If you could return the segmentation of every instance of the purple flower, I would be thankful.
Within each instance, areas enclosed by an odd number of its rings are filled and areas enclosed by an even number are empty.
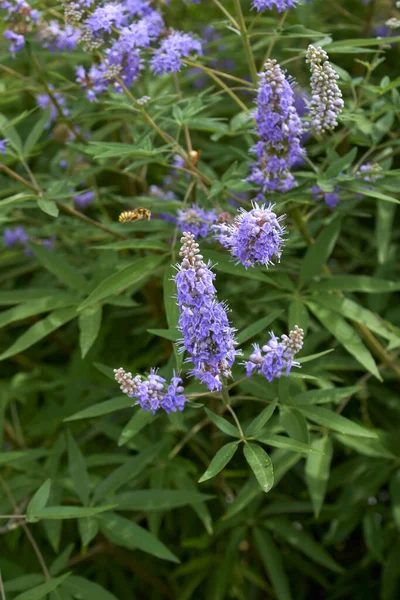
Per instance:
[[[340,200],[339,193],[338,193],[340,189],[339,186],[335,186],[334,192],[326,192],[322,190],[319,186],[314,186],[310,189],[314,196],[314,200],[318,201],[323,200],[328,207],[332,210],[336,207]]]
[[[360,177],[365,181],[371,182],[375,182],[383,176],[379,174],[382,169],[380,165],[376,163],[367,163],[362,165],[355,174],[356,176]]]
[[[295,109],[295,98],[291,83],[286,79],[285,74],[275,60],[268,59],[265,64],[265,71],[261,73],[257,97],[257,107],[254,115],[257,125],[257,130],[260,140],[250,149],[257,157],[257,162],[253,164],[251,173],[248,180],[261,187],[264,192],[268,190],[285,192],[297,185],[289,169],[304,155],[304,150],[301,145],[301,138],[303,131],[300,118]]]
[[[14,229],[6,228],[3,235],[4,242],[6,246],[11,247],[15,245],[22,245],[26,246],[26,245],[30,239],[29,235],[25,231],[22,227],[19,226]]]
[[[10,41],[9,51],[14,55],[17,52],[21,51],[24,47],[25,43],[25,39],[23,35],[17,34],[10,30],[5,30],[4,33],[4,37]]]
[[[192,207],[178,211],[177,223],[182,233],[187,232],[193,234],[194,238],[202,237],[203,238],[207,236],[213,223],[217,221],[217,216],[214,210],[207,211],[203,209],[196,204],[193,204]]]
[[[50,127],[50,124],[58,117],[58,113],[57,109],[52,100],[49,94],[44,93],[36,96],[36,100],[39,107],[43,110],[50,108],[50,113],[49,122],[46,127]],[[67,107],[65,99],[60,92],[51,92],[60,107],[63,109],[64,116],[68,116],[70,113]],[[51,91],[54,89],[50,83],[49,87]]]
[[[6,145],[8,144],[9,140],[7,139],[3,139],[1,140],[0,141],[0,153],[4,155],[6,152]]]
[[[181,67],[183,57],[187,57],[192,51],[202,55],[202,50],[201,43],[188,34],[177,31],[173,31],[170,35],[161,42],[160,46],[155,52],[151,60],[151,67],[154,73],[159,74],[165,74],[179,71]]]
[[[124,7],[127,13],[130,18],[137,17],[142,17],[150,14],[154,12],[150,5],[151,0],[123,0],[121,3]]]
[[[53,250],[55,246],[55,240],[57,239],[53,236],[52,238],[44,238],[40,240],[40,243],[45,247],[51,250]]]
[[[145,410],[154,414],[161,408],[168,414],[179,410],[183,410],[186,399],[183,393],[182,380],[175,372],[169,385],[165,386],[166,380],[162,377],[158,375],[155,369],[151,369],[147,379],[143,379],[140,375],[133,377],[130,372],[126,372],[123,368],[115,369],[114,370],[116,380],[120,385],[121,390],[131,398],[136,398],[141,407]]]
[[[97,100],[97,96],[107,90],[109,82],[105,76],[107,69],[106,65],[102,64],[100,66],[92,65],[87,72],[83,66],[78,66],[76,69],[76,80],[86,92],[86,96],[90,102]]]
[[[63,29],[57,21],[50,21],[40,32],[40,38],[44,47],[49,49],[52,52],[61,51],[61,52],[65,51],[69,52],[76,48],[80,35],[80,30],[67,23]]]
[[[254,8],[259,12],[263,12],[267,10],[271,10],[275,7],[280,13],[291,8],[296,4],[298,0],[252,0],[252,8]]]
[[[219,232],[218,239],[223,246],[229,250],[232,256],[246,268],[259,264],[267,266],[272,263],[274,256],[279,263],[282,247],[284,230],[280,223],[284,216],[277,217],[272,210],[273,205],[258,204],[252,201],[253,208],[249,211],[241,208],[232,223],[222,223],[214,226],[214,230]]]
[[[211,271],[210,264],[205,264],[202,256],[199,252],[199,247],[191,233],[185,232],[181,240],[182,246],[180,254],[182,261],[178,267],[178,272],[175,278],[180,315],[178,326],[183,336],[182,342],[183,347],[189,354],[187,361],[193,361],[194,367],[190,374],[196,377],[207,386],[209,390],[221,390],[222,386],[221,378],[230,376],[235,357],[238,353],[235,348],[234,330],[228,321],[226,304],[218,302],[214,285],[215,274]]]
[[[300,366],[293,359],[295,354],[301,350],[303,343],[303,330],[296,325],[293,331],[286,335],[282,335],[280,339],[275,336],[272,332],[270,334],[271,338],[261,349],[258,344],[254,344],[254,350],[249,360],[244,363],[247,377],[249,377],[254,373],[262,373],[269,382],[276,378],[280,378],[284,369],[287,377],[290,371],[293,366]]]
[[[104,33],[111,33],[112,27],[121,28],[126,22],[126,18],[124,6],[118,3],[108,3],[103,6],[98,6],[86,20],[84,24],[86,30],[88,30],[96,37]]]
[[[341,91],[336,82],[339,77],[330,64],[328,54],[320,47],[316,48],[310,44],[306,54],[306,62],[310,64],[311,72],[311,84],[312,94],[310,108],[311,128],[318,134],[331,130],[338,125],[337,118],[342,111],[344,104]]]
[[[78,194],[74,196],[74,204],[75,208],[82,210],[93,203],[94,201],[94,192],[91,190],[86,190],[88,191],[78,193]]]

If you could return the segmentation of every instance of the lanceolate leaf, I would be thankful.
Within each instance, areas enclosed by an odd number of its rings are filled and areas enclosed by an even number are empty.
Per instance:
[[[306,462],[306,482],[314,509],[315,516],[318,518],[324,501],[327,485],[329,479],[330,467],[333,451],[333,447],[331,439],[327,435],[320,438],[314,438],[311,443],[312,448],[319,453],[309,455]]]
[[[340,231],[341,222],[339,219],[335,219],[331,224],[324,228],[317,238],[314,244],[310,246],[302,263],[300,274],[300,282],[304,283],[311,279],[315,275],[320,273],[323,265],[325,264],[333,249]]]
[[[271,489],[274,483],[274,476],[272,462],[267,453],[259,446],[253,443],[246,443],[243,449],[245,457],[263,491],[266,493]]]
[[[377,438],[376,433],[367,429],[348,419],[338,414],[323,407],[315,406],[311,406],[309,407],[299,407],[298,409],[305,417],[313,422],[338,432],[344,434],[368,438]]]
[[[269,533],[260,529],[254,529],[254,539],[264,566],[272,582],[276,596],[278,600],[292,600],[289,581],[284,568],[280,552]]]
[[[48,581],[15,597],[15,600],[39,600],[45,597],[50,593],[58,588],[70,575],[70,573],[67,573],[59,577],[51,579]]]
[[[238,442],[230,442],[221,448],[214,457],[206,471],[199,480],[199,484],[213,477],[219,473],[230,461],[234,455],[236,451],[238,446]]]

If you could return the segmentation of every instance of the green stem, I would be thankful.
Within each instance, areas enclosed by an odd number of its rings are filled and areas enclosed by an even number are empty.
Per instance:
[[[214,4],[219,8],[232,24],[236,29],[240,29],[240,28],[239,24],[230,13],[219,1],[220,0],[213,0]]]
[[[271,40],[268,47],[266,54],[264,57],[263,62],[261,65],[261,69],[263,69],[265,62],[267,61],[271,54],[276,42],[280,35],[275,32],[274,36]],[[277,29],[280,29],[283,25],[288,14],[288,11],[284,11],[282,15],[280,20],[277,26]]]
[[[241,6],[240,0],[234,0],[235,10],[242,38],[243,44],[252,78],[255,84],[257,83],[258,79],[257,71],[255,62],[253,54],[249,40],[249,36],[247,30],[246,25]]]
[[[232,416],[239,431],[242,439],[244,439],[244,434],[242,428],[238,419],[235,413],[230,404],[230,399],[229,395],[228,386],[226,385],[226,381],[227,380],[223,379],[222,390],[222,395],[225,406]]]

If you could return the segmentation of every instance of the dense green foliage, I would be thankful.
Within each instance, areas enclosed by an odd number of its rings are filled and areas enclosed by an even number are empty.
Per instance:
[[[400,595],[400,406],[398,397],[400,329],[396,207],[399,202],[399,35],[389,40],[375,37],[374,28],[400,12],[387,0],[311,1],[279,15],[273,10],[257,15],[248,2],[203,0],[199,5],[173,0],[162,9],[166,25],[201,35],[203,26],[212,24],[221,37],[211,42],[204,57],[187,59],[204,70],[196,73],[190,63],[176,76],[154,76],[148,71],[125,93],[108,92],[91,104],[75,80],[75,66],[96,60],[96,52],[51,53],[33,36],[14,58],[1,41],[0,137],[9,139],[6,156],[0,156],[0,216],[3,229],[22,225],[30,237],[28,254],[19,246],[1,246],[0,447],[0,589],[7,600],[213,599],[398,599]],[[255,97],[246,39],[259,71],[267,54],[275,59],[309,92],[309,71],[304,58],[309,43],[324,46],[338,74],[345,106],[335,131],[306,140],[307,160],[293,171],[299,185],[288,193],[265,196],[285,218],[287,237],[280,263],[269,268],[236,266],[225,249],[211,238],[199,241],[202,252],[215,266],[218,298],[226,300],[246,360],[253,342],[266,343],[269,329],[281,336],[298,324],[305,330],[304,346],[298,357],[302,367],[269,384],[261,374],[245,380],[240,358],[234,365],[228,400],[185,375],[189,369],[173,343],[179,338],[173,266],[179,259],[179,231],[162,214],[174,216],[183,202],[235,213],[232,199],[248,209],[257,189],[245,181],[250,163],[249,147],[256,141],[251,113]],[[122,366],[136,375],[158,366],[160,375],[170,378],[174,369],[182,369],[188,403],[182,413],[146,413],[118,390],[112,369]],[[119,212],[141,206],[151,210],[152,219],[119,224]],[[76,189],[93,189],[96,201],[84,212],[72,207]],[[310,191],[315,184],[328,193],[339,189],[340,203],[332,211]],[[49,18],[62,19],[62,6],[43,0],[36,5]],[[173,170],[174,155],[187,156],[188,140],[200,159]],[[49,128],[49,111],[37,108],[36,95],[48,93],[56,117]],[[366,184],[358,169],[369,162],[380,165],[379,176]],[[151,186],[165,187],[165,175],[175,197],[156,194]],[[55,90],[65,98],[69,116],[54,98]],[[234,60],[235,66],[224,77],[225,59]],[[39,242],[54,237],[52,250]]]

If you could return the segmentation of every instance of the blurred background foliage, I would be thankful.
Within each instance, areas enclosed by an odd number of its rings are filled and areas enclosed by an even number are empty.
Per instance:
[[[189,60],[178,79],[144,74],[131,88],[133,96],[109,92],[90,104],[75,80],[75,66],[90,64],[95,55],[79,48],[70,53],[51,53],[33,36],[14,58],[1,41],[0,126],[10,145],[0,170],[0,215],[2,230],[22,226],[31,239],[26,247],[1,245],[0,482],[0,564],[4,598],[66,600],[230,598],[296,600],[312,598],[397,600],[400,596],[400,446],[398,269],[399,135],[399,37],[377,37],[388,18],[398,16],[393,1],[311,1],[281,15],[268,11],[257,16],[248,2],[241,2],[258,70],[267,51],[297,80],[296,94],[309,93],[309,73],[303,57],[310,42],[323,46],[337,70],[346,105],[338,128],[328,136],[305,140],[309,161],[296,168],[297,188],[285,194],[268,194],[279,214],[286,213],[287,240],[280,264],[268,269],[235,267],[224,250],[210,238],[201,242],[202,253],[215,264],[219,299],[227,299],[244,354],[272,328],[278,336],[298,324],[306,331],[301,370],[270,385],[260,376],[241,382],[232,392],[232,404],[244,428],[268,405],[276,410],[257,438],[269,448],[275,474],[274,489],[264,495],[240,451],[216,478],[197,483],[218,450],[232,439],[217,427],[203,407],[224,413],[220,395],[199,396],[206,388],[186,377],[184,386],[194,403],[179,414],[148,416],[118,392],[111,369],[121,366],[137,374],[159,366],[161,375],[168,377],[183,359],[174,350],[176,314],[172,265],[178,261],[179,235],[171,219],[184,201],[234,214],[236,201],[247,207],[255,189],[243,181],[249,171],[249,148],[254,142],[253,124],[247,115],[255,100],[241,36],[215,1],[203,0],[200,5],[173,0],[161,8],[167,25],[207,38],[205,57]],[[184,125],[189,128],[193,149],[200,154],[197,167],[174,168],[175,146],[161,137],[151,122],[185,147]],[[119,212],[141,206],[151,209],[152,220],[119,224]],[[333,212],[310,191],[316,184],[325,192],[338,191],[340,200]],[[61,94],[70,114],[50,103],[46,110],[37,107],[38,94]],[[48,18],[62,19],[62,6],[45,0],[34,4]],[[366,184],[358,170],[367,163],[379,164],[379,176]],[[90,189],[95,200],[85,209],[74,206],[75,195]],[[201,66],[232,75],[236,80],[205,71]],[[222,1],[223,8],[235,16],[234,3]],[[235,366],[234,380],[243,378],[243,366]],[[150,98],[142,107],[133,99]],[[50,109],[56,113],[49,127]]]

